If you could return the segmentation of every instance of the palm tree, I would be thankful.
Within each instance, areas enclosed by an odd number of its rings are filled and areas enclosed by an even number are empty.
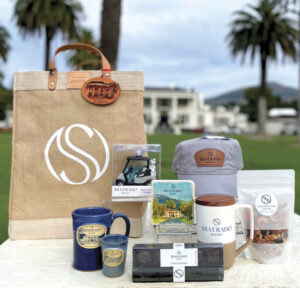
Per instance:
[[[119,44],[120,26],[121,6],[121,0],[103,0],[103,3],[101,15],[101,42],[100,49],[107,58],[114,69],[116,69],[118,52]]]
[[[85,28],[81,29],[78,34],[74,39],[78,42],[89,44],[99,47],[99,48],[110,62],[112,69],[116,69],[118,52],[119,45],[120,27],[121,5],[121,0],[103,0],[102,4],[101,19],[101,30],[100,37],[101,41],[97,42],[94,38],[92,31]],[[97,56],[85,51],[75,51],[71,56],[68,61],[71,66],[75,66],[79,67],[83,69],[92,70],[96,70],[100,69],[99,64],[99,59]]]
[[[99,56],[83,50],[78,50],[73,52],[68,60],[68,63],[72,66],[80,66],[84,69],[91,70],[98,70],[101,68]],[[73,39],[78,42],[92,45],[93,46],[99,46],[97,42],[94,39],[94,37],[92,31],[88,29],[84,28],[83,28],[78,31],[78,35]]]
[[[19,27],[24,35],[29,34],[33,34],[37,32],[40,34],[42,29],[45,31],[45,69],[47,70],[49,62],[50,44],[53,38],[58,31],[62,32],[64,36],[70,39],[75,36],[79,25],[79,18],[82,12],[82,7],[77,0],[17,0],[14,9],[14,16]]]
[[[8,41],[10,37],[9,33],[8,32],[4,27],[0,26],[0,59],[4,62],[8,61],[7,60],[7,56],[10,49],[10,45],[9,45]],[[0,84],[2,81],[4,76],[3,75],[2,71],[0,71]]]
[[[10,45],[9,47],[8,41],[10,37],[9,33],[7,31],[4,27],[0,26],[0,57],[5,63],[7,60],[7,56],[10,49]]]
[[[5,110],[13,108],[12,107],[12,95],[11,91],[7,89],[2,85],[3,75],[2,71],[0,71],[0,120],[4,120],[6,116],[5,111]],[[0,26],[0,59],[4,62],[8,61],[7,60],[7,56],[10,49],[10,47],[8,43],[10,36],[6,29],[4,27]]]
[[[295,6],[299,5],[298,7],[298,11],[295,11],[298,17],[298,51],[297,55],[298,63],[298,97],[297,101],[298,119],[298,128],[297,132],[298,144],[300,144],[300,48],[299,50],[300,44],[300,1],[298,0],[274,0],[275,3],[285,9],[288,10],[288,8],[291,4]]]
[[[268,0],[262,0],[256,5],[248,5],[249,10],[242,10],[235,13],[236,17],[231,23],[231,30],[227,36],[232,55],[235,56],[242,55],[242,62],[249,52],[252,62],[257,54],[259,54],[260,66],[260,95],[258,101],[258,135],[265,135],[265,124],[267,116],[266,105],[266,87],[267,69],[269,62],[277,60],[279,50],[281,49],[283,55],[296,61],[296,52],[295,43],[297,40],[298,32],[294,21],[286,16],[286,10],[279,7],[274,1]]]

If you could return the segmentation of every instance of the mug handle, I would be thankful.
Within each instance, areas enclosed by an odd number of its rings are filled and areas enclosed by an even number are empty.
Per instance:
[[[126,224],[126,230],[125,234],[128,238],[129,237],[130,229],[130,221],[128,217],[123,213],[117,213],[112,216],[112,223],[113,225],[114,220],[118,218],[123,218]],[[107,235],[110,234],[110,227],[107,232]]]
[[[244,208],[249,210],[250,214],[250,238],[241,246],[235,251],[235,256],[239,255],[239,254],[247,248],[252,242],[254,235],[254,222],[253,209],[251,205],[247,204],[238,204],[237,207],[237,209]]]

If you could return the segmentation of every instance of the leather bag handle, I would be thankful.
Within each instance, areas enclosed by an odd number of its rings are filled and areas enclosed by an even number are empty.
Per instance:
[[[75,69],[76,71],[80,70],[80,68],[88,64],[98,64],[98,60],[96,59],[88,59],[84,60],[81,62],[77,64]]]
[[[55,56],[59,53],[66,50],[86,50],[99,55],[101,59],[102,68],[102,72],[105,72],[104,77],[105,75],[105,78],[111,79],[111,70],[109,62],[100,50],[93,46],[88,44],[78,43],[69,43],[71,44],[67,44],[60,47],[55,51],[54,56],[50,62],[48,69],[49,71],[48,86],[49,90],[54,90],[56,89],[57,81],[57,71],[55,61]]]

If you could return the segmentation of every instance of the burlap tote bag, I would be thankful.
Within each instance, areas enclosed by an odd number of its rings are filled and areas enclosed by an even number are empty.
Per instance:
[[[142,144],[146,143],[143,115],[143,72],[123,72],[111,71],[109,63],[102,53],[95,47],[83,44],[68,44],[56,50],[54,58],[59,52],[70,49],[85,49],[100,55],[102,62],[102,71],[87,71],[57,72],[54,59],[52,60],[48,71],[38,72],[16,72],[14,78],[14,111],[13,144],[9,221],[9,235],[11,239],[72,238],[71,212],[76,208],[90,206],[103,206],[111,208],[115,212],[122,212],[129,216],[131,223],[131,237],[141,237],[146,204],[140,203],[111,203],[111,149],[113,143],[133,143]],[[112,231],[123,233],[124,224],[121,220],[114,223]]]

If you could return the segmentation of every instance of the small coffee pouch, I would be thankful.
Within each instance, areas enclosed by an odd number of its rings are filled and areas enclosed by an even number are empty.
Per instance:
[[[246,203],[252,205],[254,214],[254,236],[252,244],[246,249],[245,254],[247,259],[254,259],[265,264],[281,263],[288,259],[291,243],[293,228],[293,220],[295,196],[295,170],[253,170],[249,171],[245,170],[239,172],[237,178],[239,203]],[[244,232],[247,238],[249,236],[249,220],[246,215],[241,215]]]

